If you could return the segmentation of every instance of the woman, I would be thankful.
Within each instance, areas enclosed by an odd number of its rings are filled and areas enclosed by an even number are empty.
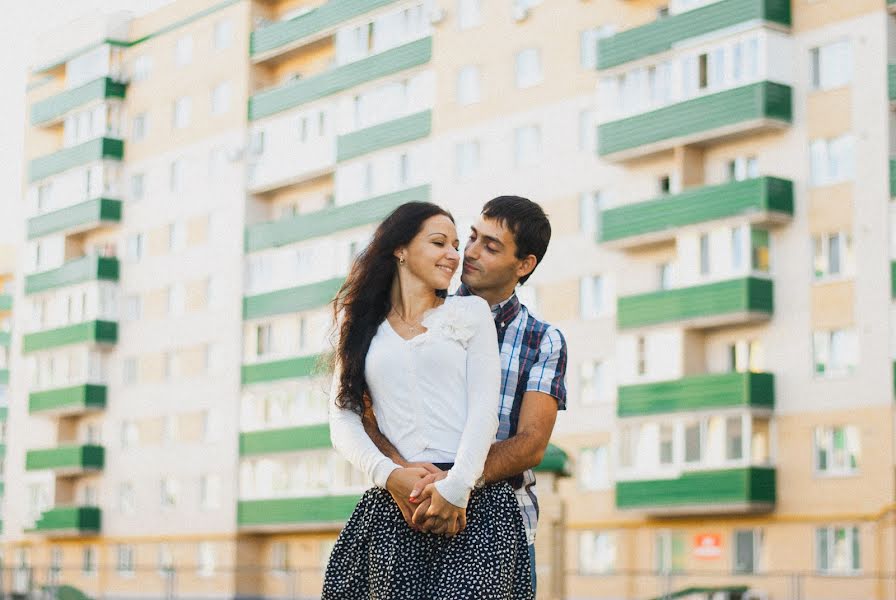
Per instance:
[[[333,305],[340,336],[336,345],[336,369],[329,413],[333,446],[377,484],[364,495],[340,535],[328,563],[322,600],[386,599],[415,600],[492,598],[533,599],[524,525],[509,483],[476,486],[498,426],[500,366],[495,326],[487,302],[475,296],[445,298],[445,292],[460,261],[456,229],[451,214],[433,204],[417,202],[400,206],[381,223],[367,248],[359,255]],[[384,485],[390,477],[415,478],[426,474],[422,469],[403,469],[381,453],[365,433],[361,420],[366,395],[370,398],[379,427],[408,461],[434,463],[449,471],[446,477],[432,486],[432,502],[427,514],[441,523],[458,525],[460,532],[453,538],[411,530]]]

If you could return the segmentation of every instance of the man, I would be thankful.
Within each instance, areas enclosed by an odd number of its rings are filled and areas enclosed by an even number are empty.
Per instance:
[[[549,221],[540,206],[530,200],[516,196],[501,196],[486,202],[464,249],[461,295],[475,294],[489,302],[495,319],[502,366],[499,429],[486,461],[482,481],[488,483],[508,480],[514,488],[527,533],[533,586],[535,582],[534,538],[538,515],[538,509],[533,468],[541,462],[553,429],[558,410],[566,409],[565,375],[567,360],[565,340],[559,330],[534,318],[516,297],[515,288],[526,281],[543,258],[550,240],[551,230]],[[379,431],[369,408],[364,417],[365,428],[374,442],[384,454],[402,466],[424,466],[431,472],[410,487],[406,478],[390,477],[386,485],[409,524],[429,532],[451,535],[457,533],[460,524],[435,522],[425,514],[429,506],[430,485],[447,474],[429,465],[409,464]]]

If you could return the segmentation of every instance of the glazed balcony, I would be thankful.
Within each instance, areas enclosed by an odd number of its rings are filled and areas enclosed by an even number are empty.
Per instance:
[[[122,161],[124,153],[124,143],[121,139],[106,137],[101,137],[73,146],[63,149],[48,155],[33,159],[29,162],[28,175],[29,182],[33,182],[79,166],[106,159]]]
[[[32,125],[41,126],[53,125],[59,122],[70,112],[96,101],[111,99],[124,99],[127,85],[106,76],[72,89],[61,92],[33,104],[31,108],[30,121]]]
[[[243,316],[244,320],[304,311],[325,306],[332,300],[344,281],[343,277],[277,291],[245,297],[243,301]]]
[[[790,0],[721,0],[698,8],[656,20],[650,23],[623,31],[599,41],[598,69],[606,69],[670,50],[680,43],[690,39],[706,36],[715,32],[760,21],[782,29],[789,29],[791,24]]]
[[[745,218],[751,225],[770,226],[789,222],[793,215],[793,185],[791,181],[772,177],[752,179],[690,189],[684,192],[648,201],[625,205],[603,211],[601,217],[600,242],[612,248],[627,249],[674,240],[678,232],[678,228],[734,218]]]
[[[104,466],[104,447],[96,445],[73,445],[53,448],[27,451],[26,456],[26,471],[51,471],[58,475],[67,476],[88,474],[102,470]]]
[[[722,514],[770,512],[774,509],[776,498],[776,470],[770,467],[747,467],[718,470],[686,472],[675,478],[661,479],[616,481],[616,507],[623,510],[637,510],[658,516],[670,516],[690,514]]]
[[[106,406],[107,394],[107,389],[105,385],[97,384],[85,384],[34,392],[29,393],[29,414],[39,416],[76,416],[104,410]]]
[[[694,144],[704,145],[728,139],[735,136],[788,128],[792,120],[792,91],[789,86],[769,81],[763,81],[705,95],[679,102],[651,111],[604,123],[598,127],[598,153],[607,160],[622,161],[649,155],[683,145]]]
[[[86,201],[51,212],[29,218],[27,224],[27,234],[29,240],[52,234],[64,233],[66,235],[88,232],[112,224],[117,224],[121,221],[122,203],[119,199],[99,198]]]
[[[28,333],[23,336],[22,352],[26,353],[77,344],[115,344],[117,340],[117,322],[98,320],[94,320],[44,331]]]
[[[386,76],[426,64],[430,61],[432,53],[432,37],[427,37],[332,69],[322,73],[255,94],[249,100],[249,120],[255,120],[269,116]]]
[[[683,327],[697,329],[765,322],[773,315],[773,286],[771,280],[755,277],[745,277],[730,280],[676,289],[670,289],[619,298],[617,311],[618,327],[624,329],[675,323]]]
[[[101,528],[101,511],[99,507],[81,506],[74,506],[70,507],[57,507],[44,512],[36,523],[34,528],[26,531],[28,533],[44,535],[50,537],[67,537],[90,536],[98,534]]]
[[[431,133],[432,121],[432,110],[427,110],[366,128],[337,137],[337,161],[346,161],[373,152],[428,137]]]
[[[25,281],[25,294],[33,294],[49,290],[91,281],[118,281],[119,275],[119,263],[118,258],[90,256],[86,256],[68,262],[56,269],[26,276]]]
[[[680,379],[642,384],[622,386],[618,387],[617,415],[622,418],[655,414],[676,413],[742,407],[771,410],[775,405],[774,376],[770,373],[735,372],[730,373],[689,376]]]

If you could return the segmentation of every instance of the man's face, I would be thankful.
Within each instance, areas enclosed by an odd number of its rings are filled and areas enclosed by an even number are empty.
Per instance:
[[[478,292],[515,286],[520,276],[518,272],[521,262],[516,256],[517,249],[512,232],[497,220],[487,218],[480,215],[471,228],[470,236],[464,248],[464,259],[461,280],[465,285]]]

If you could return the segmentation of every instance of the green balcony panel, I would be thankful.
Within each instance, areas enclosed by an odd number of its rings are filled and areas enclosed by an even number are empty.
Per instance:
[[[896,101],[896,64],[888,64],[887,68],[888,86],[888,97],[891,102]]]
[[[0,368],[0,384],[8,384],[9,382],[9,369],[5,368]]]
[[[101,470],[104,465],[104,447],[96,445],[74,445],[47,449],[29,450],[26,454],[26,470],[30,471],[45,470],[70,474]]]
[[[305,529],[317,527],[339,527],[348,519],[360,499],[360,495],[344,495],[318,497],[239,501],[237,517],[238,525],[241,529],[255,528],[260,529]]]
[[[251,33],[250,40],[250,52],[256,59],[259,55],[268,54],[275,50],[290,48],[299,45],[303,39],[325,31],[339,24],[381,7],[393,4],[397,0],[330,0],[324,4],[294,18],[262,27]]]
[[[73,285],[90,281],[118,281],[119,275],[119,262],[117,258],[105,257],[87,256],[64,263],[61,267],[48,271],[26,276],[25,281],[25,294],[33,294],[56,288]]]
[[[772,177],[762,177],[753,179],[691,189],[682,193],[644,202],[626,205],[602,211],[600,241],[605,243],[614,242],[619,246],[629,246],[674,238],[680,227],[740,216],[748,217],[753,223],[763,224],[785,221],[793,216],[793,185],[791,181]]]
[[[432,37],[427,37],[351,63],[346,64],[304,79],[256,94],[249,99],[248,114],[250,120],[256,120],[339,92],[362,84],[418,66],[426,64],[430,61],[432,53]]]
[[[23,352],[26,353],[58,347],[81,343],[100,344],[113,344],[117,342],[117,322],[96,320],[45,331],[27,334],[23,336]]]
[[[323,371],[321,354],[247,365],[243,365],[241,369],[241,380],[243,384],[249,384],[286,379],[311,377],[319,371]]]
[[[78,145],[63,149],[49,155],[31,160],[29,164],[29,181],[33,182],[67,170],[79,166],[105,159],[122,160],[124,153],[124,142],[120,139],[103,137],[88,141]]]
[[[96,100],[115,98],[121,99],[125,97],[126,84],[114,81],[110,78],[104,77],[90,82],[78,87],[54,95],[32,105],[31,110],[31,125],[38,125],[56,120],[73,110]]]
[[[429,201],[431,193],[429,185],[424,185],[345,205],[248,227],[246,231],[245,247],[247,252],[251,252],[295,243],[372,223],[378,223],[401,204],[413,201]]]
[[[0,443],[0,460],[2,460],[6,455],[6,444],[4,443]]]
[[[598,127],[599,155],[612,158],[629,158],[663,150],[685,143],[702,143],[725,138],[737,133],[787,125],[792,122],[792,89],[787,85],[766,81],[739,87],[680,102],[652,111],[603,124]]]
[[[5,422],[8,418],[8,407],[4,406],[0,406],[0,421],[4,421]]]
[[[617,413],[619,417],[640,416],[654,414],[684,412],[735,407],[751,407],[769,409],[774,408],[774,376],[770,373],[737,373],[731,373],[691,376],[675,380],[619,387],[618,392]]]
[[[889,186],[890,194],[891,198],[896,197],[896,159],[890,158],[889,161]]]
[[[553,444],[548,444],[542,459],[540,463],[533,469],[535,472],[552,473],[563,476],[568,476],[572,473],[567,453],[557,446]]]
[[[72,507],[57,507],[44,512],[36,523],[34,529],[28,530],[29,533],[64,536],[73,536],[95,534],[100,533],[101,523],[101,511],[99,507],[76,506]]]
[[[29,413],[33,415],[75,415],[105,409],[107,397],[107,389],[105,385],[87,384],[29,393]]]
[[[11,332],[5,331],[0,331],[0,346],[8,347],[11,343]]]
[[[8,311],[12,310],[13,304],[13,298],[11,294],[0,294],[0,312]]]
[[[119,223],[121,219],[122,207],[122,201],[114,199],[100,198],[90,200],[49,213],[30,218],[27,224],[28,238],[33,239],[59,232],[72,233],[81,233],[108,224]]]
[[[680,42],[736,26],[761,20],[788,28],[791,24],[790,0],[723,0],[675,15],[658,19],[650,23],[624,31],[600,40],[598,44],[598,69],[605,69],[670,50]]]
[[[344,161],[364,155],[368,153],[424,138],[430,135],[432,123],[432,112],[428,110],[387,122],[379,124],[344,135],[337,138],[337,161]]]
[[[891,261],[891,267],[890,271],[891,281],[891,298],[896,300],[896,261]]]
[[[240,434],[240,456],[246,456],[264,454],[299,451],[331,447],[329,424],[320,424],[319,425],[301,426],[260,431],[244,432]]]
[[[750,512],[767,511],[773,509],[776,499],[776,474],[774,468],[762,467],[750,467],[685,473],[678,478],[664,480],[620,481],[616,482],[616,506],[620,509],[638,509],[659,514],[692,513],[718,513],[739,511]]]
[[[619,329],[677,322],[692,322],[693,327],[708,327],[749,322],[756,319],[765,320],[773,314],[773,286],[771,280],[748,277],[677,289],[666,290],[619,298],[617,316]]]
[[[243,319],[252,319],[270,316],[304,311],[325,306],[333,299],[344,281],[344,278],[335,278],[329,280],[268,293],[245,297],[243,301]]]

